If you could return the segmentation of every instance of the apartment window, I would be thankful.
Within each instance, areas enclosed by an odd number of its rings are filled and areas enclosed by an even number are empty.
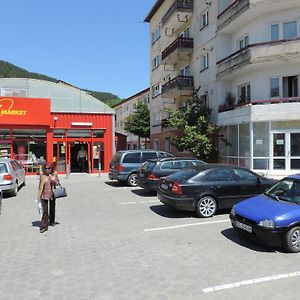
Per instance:
[[[242,49],[248,46],[249,44],[249,35],[247,35],[245,36],[238,41],[239,47],[239,49]]]
[[[161,63],[161,57],[162,56],[158,55],[153,59],[153,70],[157,68],[158,68]]]
[[[239,103],[243,103],[248,102],[251,100],[251,94],[250,83],[248,83],[243,85],[242,85],[238,87]]]
[[[279,78],[272,78],[270,84],[271,82],[270,87],[270,97],[272,98],[281,96],[280,95]]]
[[[148,105],[150,101],[149,102],[150,98],[149,100],[149,95],[148,95],[144,97],[143,102],[147,105]]]
[[[160,114],[158,113],[156,114],[155,115],[155,125],[159,125],[161,122]]]
[[[200,22],[201,22],[200,26],[200,30],[201,30],[207,26],[209,25],[209,14],[207,10],[206,12],[204,12],[201,16]]]
[[[160,144],[159,140],[155,139],[154,141],[153,139],[153,149],[155,150],[159,150],[160,146]]]
[[[283,39],[291,39],[297,37],[297,23],[296,21],[292,21],[294,22],[283,23]]]
[[[297,97],[299,96],[298,91],[298,76],[290,76],[288,77],[284,77],[282,78],[283,92],[283,96],[284,98],[293,97]]]
[[[189,38],[190,36],[190,28],[188,27],[178,36],[184,38]]]
[[[180,71],[180,75],[183,76],[190,76],[190,66],[188,65],[186,66],[182,69]]]
[[[203,71],[209,68],[209,54],[207,53],[204,55],[202,55],[201,60],[201,65],[202,63],[201,67],[201,71]]]
[[[154,85],[152,88],[152,98],[154,98],[161,94],[161,88],[160,84],[156,84],[158,85]]]
[[[171,152],[171,143],[169,138],[165,139],[165,149],[163,149],[167,152]]]
[[[152,34],[152,44],[153,44],[160,38],[161,34],[161,30],[159,26],[154,30],[154,32]]]

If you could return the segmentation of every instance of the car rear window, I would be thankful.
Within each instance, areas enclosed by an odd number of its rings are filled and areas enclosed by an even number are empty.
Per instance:
[[[129,153],[125,154],[124,158],[123,159],[123,163],[140,163],[140,159],[141,153],[139,152],[135,152],[133,153]]]
[[[8,172],[7,165],[4,163],[0,163],[0,174],[7,173]]]
[[[156,163],[151,161],[146,161],[148,162],[145,162],[142,168],[142,169],[146,170],[150,170],[154,168],[156,165]]]
[[[121,153],[120,152],[116,152],[113,157],[111,161],[111,163],[118,163],[119,162],[121,157]]]
[[[183,182],[188,180],[198,174],[200,172],[197,170],[184,170],[175,173],[169,176],[168,175],[168,179],[173,180],[171,181]]]

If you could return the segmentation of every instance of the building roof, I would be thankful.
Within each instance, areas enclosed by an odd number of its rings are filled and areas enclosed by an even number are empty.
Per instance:
[[[164,2],[166,0],[157,0],[153,7],[147,16],[144,21],[145,22],[149,23],[150,22],[152,18]]]
[[[147,88],[133,95],[119,103],[113,106],[112,108],[116,108],[131,100],[144,94],[147,92],[150,92],[150,88]]]

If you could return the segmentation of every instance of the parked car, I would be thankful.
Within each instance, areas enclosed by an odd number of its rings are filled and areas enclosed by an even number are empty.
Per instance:
[[[166,152],[146,149],[141,149],[139,150],[129,150],[119,151],[115,153],[112,160],[110,163],[109,179],[113,180],[117,180],[120,182],[126,182],[130,186],[137,186],[137,172],[140,166],[149,159],[158,158],[171,157],[172,155]]]
[[[234,206],[231,212],[230,217],[233,228],[251,238],[267,245],[275,247],[283,247],[290,252],[300,252],[300,175],[295,175],[284,178],[264,193],[253,198],[248,199]]]
[[[203,164],[196,170],[185,170],[177,172],[167,177],[160,178],[160,184],[158,192],[158,197],[160,201],[166,205],[178,210],[195,211],[198,216],[207,218],[212,216],[216,213],[217,209],[224,209],[231,208],[234,204],[251,196],[260,194],[273,184],[274,180],[265,178],[245,168],[231,165],[213,164]]]
[[[153,159],[146,161],[140,168],[137,173],[137,182],[139,186],[145,189],[157,191],[159,186],[159,179],[164,176],[168,176],[183,169],[194,169],[205,163],[202,161],[194,158],[172,157],[168,157],[170,158]]]
[[[16,160],[5,158],[0,158],[0,189],[5,193],[10,193],[12,196],[16,196],[18,192],[20,186],[25,185],[25,172],[23,168]]]

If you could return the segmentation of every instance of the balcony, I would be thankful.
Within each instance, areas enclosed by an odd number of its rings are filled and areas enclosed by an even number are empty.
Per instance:
[[[264,63],[267,64],[271,63],[275,65],[285,64],[289,62],[300,62],[300,38],[294,38],[294,39],[274,41],[254,44],[252,44],[235,52],[227,57],[217,62],[217,78],[229,79],[233,76],[237,74],[237,71],[242,69],[248,66],[252,68],[253,70],[257,67],[262,67]]]
[[[175,98],[184,97],[184,96],[188,97],[192,96],[194,87],[194,81],[192,76],[178,76],[162,86],[162,93],[163,97],[170,98]]]
[[[190,60],[193,50],[193,39],[191,38],[187,38],[179,37],[162,52],[162,59],[163,63],[170,65],[174,65],[180,61],[183,60]]]
[[[181,28],[184,23],[186,27],[186,24],[190,19],[193,13],[193,0],[176,0],[173,4],[163,17],[162,20],[162,24],[163,26],[167,25],[167,22],[170,28]]]
[[[219,31],[235,19],[237,18],[250,7],[250,0],[237,0],[233,2],[232,2],[227,8],[218,15],[217,27]]]
[[[253,100],[249,102],[242,103],[238,104],[228,107],[221,105],[219,109],[218,120],[218,124],[220,126],[234,123],[270,121],[282,121],[297,120],[299,117],[300,101],[300,97],[289,97],[289,98]]]

